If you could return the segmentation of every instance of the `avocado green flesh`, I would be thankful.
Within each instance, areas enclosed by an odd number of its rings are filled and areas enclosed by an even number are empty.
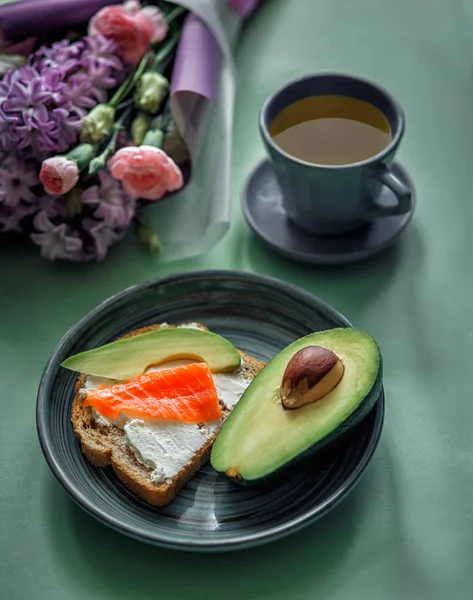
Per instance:
[[[318,447],[325,438],[333,435],[360,406],[373,388],[380,370],[381,360],[377,345],[367,334],[351,328],[328,330],[312,334],[298,340],[286,348],[268,363],[252,382],[225,423],[218,436],[212,450],[211,463],[215,470],[225,473],[231,469],[246,481],[261,480],[278,470],[312,448]],[[316,345],[331,349],[344,364],[344,374],[340,382],[332,391],[319,401],[293,410],[284,409],[281,402],[279,391],[283,374],[289,361],[298,350],[311,345]]]
[[[238,351],[228,340],[216,334],[204,330],[185,328],[162,328],[121,340],[69,357],[62,363],[63,367],[86,374],[121,380],[128,380],[144,372],[147,367],[180,358],[190,358],[205,361],[212,372],[217,373],[239,368],[241,360]]]

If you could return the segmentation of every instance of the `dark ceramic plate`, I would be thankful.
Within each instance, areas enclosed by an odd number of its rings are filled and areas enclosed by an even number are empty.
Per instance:
[[[340,314],[310,294],[280,281],[246,273],[219,271],[207,271],[173,276],[129,288],[100,304],[67,332],[53,353],[46,367],[39,387],[37,407],[37,425],[42,450],[54,474],[73,499],[90,514],[117,530],[144,541],[167,547],[189,550],[216,550],[243,548],[270,541],[288,534],[320,518],[349,493],[363,472],[372,456],[381,433],[384,413],[383,393],[369,416],[346,438],[308,467],[296,471],[290,480],[271,491],[253,491],[231,484],[207,465],[190,481],[172,504],[161,509],[152,508],[137,498],[120,483],[110,468],[96,470],[83,457],[70,425],[70,412],[76,375],[59,366],[63,359],[82,350],[102,345],[131,330],[154,323],[166,321],[172,323],[199,321],[231,340],[240,349],[266,361],[295,339],[314,331],[349,324]]]

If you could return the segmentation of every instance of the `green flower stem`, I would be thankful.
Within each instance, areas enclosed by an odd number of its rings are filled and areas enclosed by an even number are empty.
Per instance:
[[[158,115],[152,120],[150,129],[158,129],[162,130],[165,135],[173,121],[173,119],[170,105],[170,101],[169,97],[163,109],[161,114]]]
[[[121,129],[115,126],[113,132],[108,144],[101,154],[93,159],[89,164],[88,172],[88,176],[94,175],[104,168],[109,157],[114,153],[116,146],[118,136]]]
[[[172,24],[175,19],[176,21],[176,19],[187,11],[188,10],[183,7],[175,7],[169,14],[166,18],[168,25],[168,26]]]
[[[88,171],[88,177],[97,174],[100,170],[104,168],[108,159],[115,151],[118,137],[120,132],[125,128],[125,124],[132,112],[133,108],[131,106],[126,110],[124,111],[118,120],[114,123],[113,127],[112,134],[106,146],[100,155],[91,160]]]
[[[153,71],[157,70],[159,71],[161,64],[175,48],[180,38],[180,31],[177,31],[157,52],[149,69],[147,70]]]
[[[108,104],[114,108],[124,100],[133,89],[138,81],[145,70],[149,59],[150,54],[148,51],[143,57],[134,72],[131,73],[124,81],[112,97]]]
[[[158,236],[153,230],[143,223],[142,223],[138,217],[135,217],[134,221],[137,235],[140,241],[154,254],[159,254],[163,251],[163,246],[161,241]]]
[[[97,151],[98,146],[95,144],[83,143],[72,149],[67,155],[67,158],[76,162],[79,172],[81,172],[87,167],[94,157]]]
[[[82,189],[76,186],[71,190],[64,196],[65,206],[69,217],[72,218],[81,213],[83,209],[82,198]]]

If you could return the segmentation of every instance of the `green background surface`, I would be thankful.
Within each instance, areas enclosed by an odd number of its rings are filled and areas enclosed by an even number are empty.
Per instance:
[[[0,597],[5,600],[146,599],[264,599],[462,600],[473,597],[473,412],[471,366],[473,352],[472,311],[473,35],[473,6],[469,0],[292,0],[267,0],[244,31],[237,57],[240,76],[236,106],[233,176],[234,218],[230,234],[207,256],[162,266],[137,246],[132,235],[112,251],[103,264],[85,266],[46,263],[34,249],[0,239],[0,403]],[[73,504],[51,474],[40,451],[35,429],[35,395],[44,364],[63,333],[99,301],[131,284],[169,273],[206,268],[235,268],[276,276],[319,295],[377,338],[384,356],[387,403],[386,427],[377,453],[357,490],[324,520],[279,542],[251,550],[221,555],[195,555],[158,549],[130,540],[98,523]],[[337,70],[372,78],[390,89],[405,108],[408,128],[399,155],[414,177],[418,194],[418,208],[413,222],[395,248],[364,264],[334,269],[309,268],[279,258],[262,247],[242,220],[238,200],[245,177],[264,153],[257,129],[258,109],[268,94],[287,80],[307,72]]]

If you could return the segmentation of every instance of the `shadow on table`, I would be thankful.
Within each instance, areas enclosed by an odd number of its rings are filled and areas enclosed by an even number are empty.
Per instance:
[[[200,257],[172,263],[161,263],[134,239],[131,231],[127,238],[112,248],[104,261],[100,263],[73,263],[62,261],[51,262],[41,258],[38,248],[27,241],[14,236],[0,236],[0,312],[7,314],[14,326],[2,328],[2,341],[13,340],[24,345],[26,352],[34,351],[35,364],[44,364],[55,345],[66,331],[91,309],[110,296],[132,285],[164,276],[173,272],[193,271],[200,268]]]
[[[419,231],[414,223],[403,234],[396,244],[374,256],[357,263],[335,266],[319,266],[302,264],[283,257],[271,250],[248,229],[245,224],[241,222],[241,235],[242,261],[246,268],[261,274],[272,276],[300,286],[331,304],[351,320],[355,320],[372,305],[376,303],[378,297],[387,292],[395,280],[401,264],[408,259],[410,270],[414,265],[420,269],[424,261],[424,250]]]
[[[320,521],[305,529],[276,542],[252,549],[218,554],[202,554],[173,551],[159,548],[131,539],[112,530],[88,515],[73,503],[50,476],[47,482],[44,501],[46,517],[61,566],[75,583],[86,582],[90,591],[107,590],[109,596],[118,599],[132,597],[149,598],[160,597],[186,600],[191,597],[220,600],[226,583],[225,596],[232,598],[291,598],[295,593],[303,595],[315,585],[321,598],[327,597],[335,586],[346,580],[350,550],[371,503],[376,501],[372,498],[374,475],[375,469],[370,468],[350,496]]]

